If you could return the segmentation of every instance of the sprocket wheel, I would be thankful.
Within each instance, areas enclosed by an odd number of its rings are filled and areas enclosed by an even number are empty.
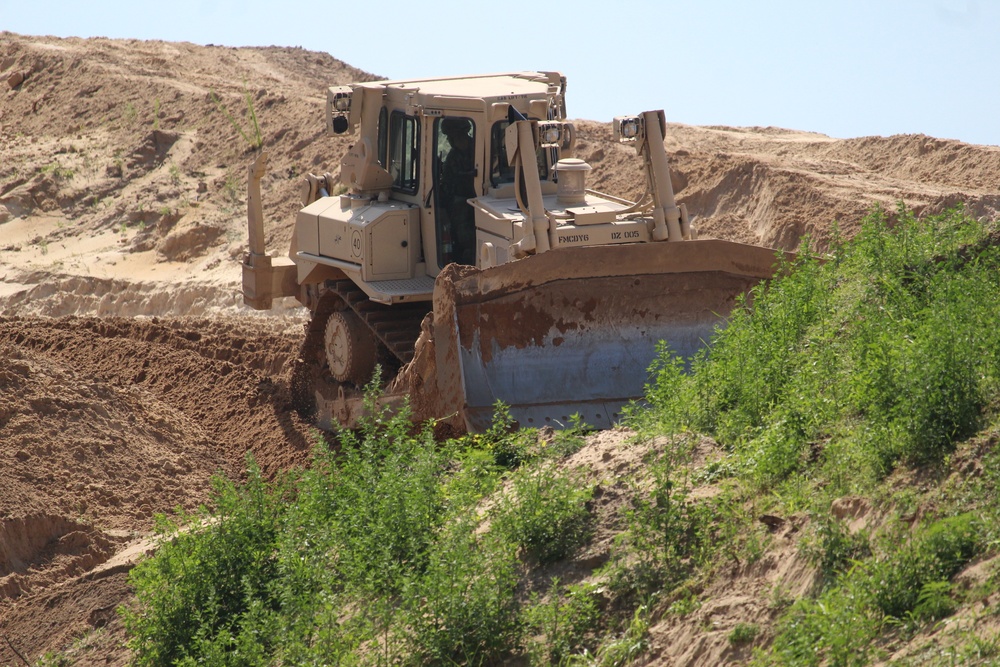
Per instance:
[[[331,375],[339,382],[350,382],[360,385],[367,383],[371,378],[377,359],[377,344],[373,335],[358,315],[348,310],[334,312],[330,315],[325,328],[324,343],[327,360]]]

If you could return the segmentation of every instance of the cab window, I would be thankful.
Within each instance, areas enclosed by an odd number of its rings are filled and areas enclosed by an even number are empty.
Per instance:
[[[389,132],[389,166],[388,170],[392,177],[394,189],[407,194],[415,194],[418,188],[419,156],[419,126],[415,117],[396,111],[391,114]]]
[[[388,112],[386,108],[382,107],[379,115],[377,133],[377,157],[379,165],[384,169],[387,167],[387,159],[386,155],[388,142]]]
[[[514,182],[514,171],[508,160],[505,141],[505,132],[510,123],[506,120],[495,122],[491,130],[491,183],[493,187]],[[539,175],[542,181],[549,179],[547,149],[539,148],[536,153]]]

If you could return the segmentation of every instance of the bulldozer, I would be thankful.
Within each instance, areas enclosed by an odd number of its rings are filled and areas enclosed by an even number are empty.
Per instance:
[[[566,78],[557,72],[518,72],[445,78],[361,82],[327,89],[325,121],[329,134],[358,133],[342,161],[339,177],[309,174],[301,182],[301,201],[287,258],[267,254],[259,184],[268,159],[264,153],[248,168],[249,250],[242,265],[244,303],[257,310],[271,309],[276,298],[293,297],[311,312],[301,355],[309,367],[317,422],[322,428],[353,427],[362,415],[362,389],[380,368],[384,402],[408,400],[415,420],[433,419],[452,432],[481,431],[490,425],[499,401],[521,427],[568,426],[572,418],[601,429],[615,424],[627,403],[641,398],[660,340],[685,358],[705,346],[741,295],[776,271],[776,250],[718,239],[698,238],[684,205],[676,203],[664,141],[667,125],[662,109],[613,119],[615,139],[634,148],[646,175],[646,193],[635,202],[586,188],[589,164],[572,156],[577,132],[566,116]]]

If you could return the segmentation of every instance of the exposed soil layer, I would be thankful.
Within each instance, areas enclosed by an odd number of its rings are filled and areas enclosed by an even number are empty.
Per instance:
[[[375,77],[326,55],[295,48],[234,48],[133,40],[32,38],[0,31],[0,665],[34,663],[48,652],[61,652],[79,665],[125,665],[129,657],[116,607],[130,599],[126,578],[132,563],[151,548],[148,540],[155,513],[194,507],[208,498],[212,474],[242,475],[248,451],[270,476],[305,460],[318,432],[299,414],[310,398],[294,379],[307,376],[303,312],[284,302],[264,317],[242,307],[239,261],[246,249],[245,172],[259,142],[270,152],[269,170],[261,182],[268,249],[276,255],[287,251],[303,173],[337,172],[350,137],[326,137],[322,121],[326,87]],[[667,142],[678,200],[686,205],[700,234],[793,250],[807,233],[821,251],[836,232],[850,237],[873,204],[894,210],[899,201],[925,216],[961,202],[977,217],[996,219],[1000,210],[1000,149],[917,135],[839,140],[813,133],[771,128],[698,127],[670,124]],[[711,607],[652,628],[648,663],[707,665],[746,659],[725,640],[735,622],[768,623],[767,592],[779,583],[792,592],[808,585],[811,574],[792,546],[798,519],[790,518],[775,529],[776,549],[757,564],[729,572]],[[620,197],[639,198],[646,186],[634,149],[614,142],[608,123],[578,121],[578,155],[593,165],[588,186]],[[641,465],[641,451],[625,444],[629,434],[612,430],[595,436],[572,462],[587,466],[604,487],[600,515],[610,517],[623,496],[614,478]],[[434,356],[419,347],[407,381],[418,388],[437,382]],[[601,524],[586,558],[598,563],[615,526]]]

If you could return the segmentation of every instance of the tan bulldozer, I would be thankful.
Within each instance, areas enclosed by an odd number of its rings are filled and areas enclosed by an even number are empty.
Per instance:
[[[466,77],[357,83],[327,89],[326,126],[332,134],[358,131],[359,136],[342,161],[339,181],[348,191],[334,195],[337,180],[329,174],[305,177],[289,257],[270,257],[265,250],[259,186],[266,156],[250,167],[248,191],[250,250],[243,264],[243,299],[254,309],[269,309],[277,297],[294,297],[312,312],[302,357],[315,369],[311,388],[320,426],[353,425],[361,413],[361,389],[381,367],[386,401],[408,398],[417,419],[433,418],[453,432],[482,430],[490,424],[498,400],[509,406],[510,415],[522,426],[565,426],[574,414],[593,427],[613,425],[626,403],[641,398],[658,341],[665,340],[676,353],[687,356],[704,346],[741,294],[776,271],[775,250],[715,239],[697,239],[684,206],[675,203],[664,140],[666,125],[662,110],[613,119],[617,140],[634,146],[646,169],[647,193],[636,203],[586,188],[588,164],[573,157],[574,126],[566,121],[566,78],[555,72],[522,72]]]

